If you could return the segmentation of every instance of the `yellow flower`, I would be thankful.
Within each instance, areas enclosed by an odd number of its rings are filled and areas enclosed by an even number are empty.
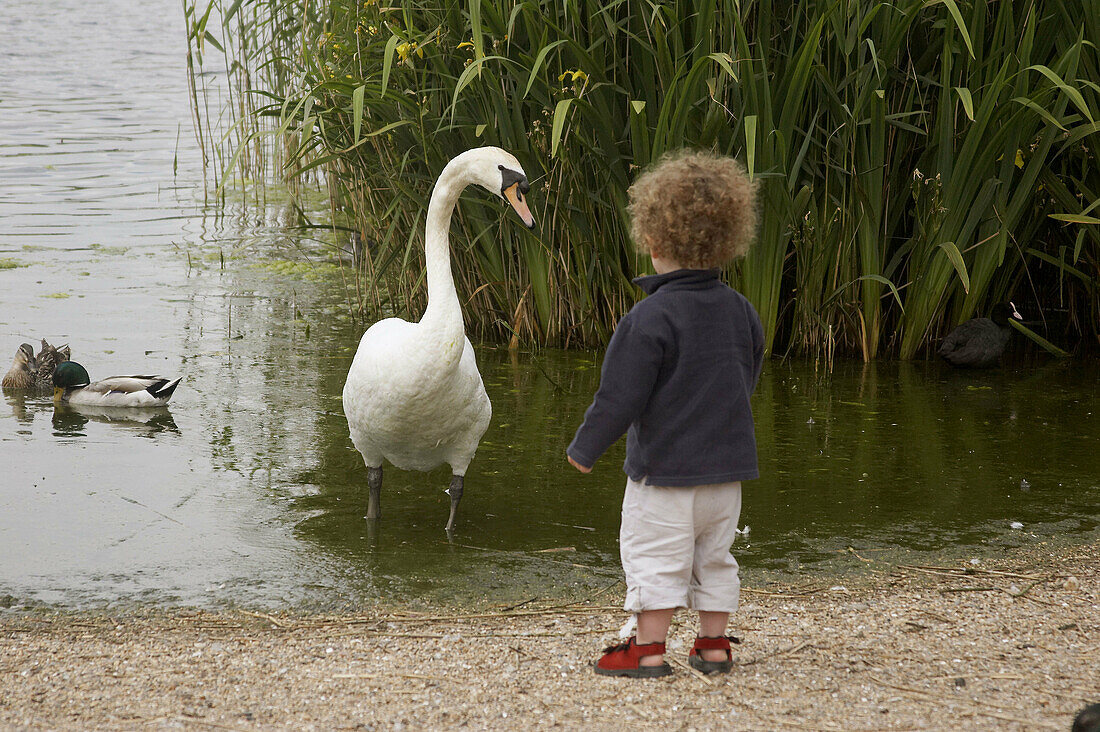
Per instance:
[[[460,49],[465,48],[463,47],[468,47],[472,49],[475,47],[473,43],[468,41],[465,41],[458,44],[457,48]]]
[[[1015,166],[1022,169],[1024,166],[1024,160],[1022,150],[1018,149],[1015,156]]]
[[[401,60],[406,60],[411,53],[415,51],[416,55],[421,58],[423,57],[423,49],[418,47],[418,44],[414,42],[406,42],[395,47],[396,52]]]
[[[584,71],[580,70],[572,71],[567,70],[558,77],[558,81],[563,81],[569,76],[575,84],[578,80],[583,82],[587,80],[588,76]]]

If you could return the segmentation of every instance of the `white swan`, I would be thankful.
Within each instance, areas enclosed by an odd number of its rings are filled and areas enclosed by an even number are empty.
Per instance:
[[[392,317],[375,323],[363,335],[343,389],[343,405],[353,442],[368,466],[368,519],[378,519],[383,459],[402,469],[425,471],[447,462],[453,474],[448,492],[452,500],[447,532],[453,529],[457,507],[462,496],[464,475],[491,418],[491,409],[469,340],[465,336],[460,304],[451,273],[448,230],[451,216],[459,195],[467,185],[475,183],[509,201],[527,227],[535,224],[524,197],[529,188],[527,178],[515,157],[500,148],[486,147],[466,151],[449,162],[438,178],[428,207],[425,236],[425,256],[428,302],[423,318],[416,324]]]

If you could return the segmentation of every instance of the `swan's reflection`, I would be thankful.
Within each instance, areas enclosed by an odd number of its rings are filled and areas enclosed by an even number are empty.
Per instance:
[[[83,436],[86,425],[90,421],[112,424],[143,437],[151,437],[164,432],[179,434],[179,429],[167,407],[143,408],[125,408],[67,404],[56,406],[53,417],[53,424],[56,436]]]

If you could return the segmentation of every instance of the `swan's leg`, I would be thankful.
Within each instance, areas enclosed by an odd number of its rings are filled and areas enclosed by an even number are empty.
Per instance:
[[[449,488],[446,492],[451,496],[451,509],[449,519],[445,530],[449,533],[453,530],[457,509],[463,494],[464,477],[460,475],[453,475]]]
[[[368,519],[378,519],[380,516],[380,494],[382,482],[383,471],[381,466],[377,467],[368,467],[368,480],[369,496],[367,516]]]

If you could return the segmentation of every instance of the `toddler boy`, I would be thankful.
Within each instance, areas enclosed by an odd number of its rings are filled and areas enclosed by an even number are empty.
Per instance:
[[[763,364],[764,336],[759,317],[746,298],[720,281],[718,267],[748,252],[756,226],[755,187],[736,161],[704,152],[683,152],[668,156],[642,174],[629,190],[633,237],[638,247],[651,256],[656,273],[633,280],[649,296],[635,305],[620,321],[605,354],[599,388],[567,452],[570,463],[585,473],[622,434],[627,432],[626,489],[622,511],[620,548],[627,586],[624,609],[637,615],[637,635],[624,644],[607,649],[594,668],[601,675],[655,677],[672,673],[664,658],[666,638],[674,611],[682,606],[699,612],[699,632],[688,661],[704,673],[726,672],[733,666],[726,626],[739,601],[738,564],[730,553],[741,509],[741,481],[759,477],[750,400]]]

